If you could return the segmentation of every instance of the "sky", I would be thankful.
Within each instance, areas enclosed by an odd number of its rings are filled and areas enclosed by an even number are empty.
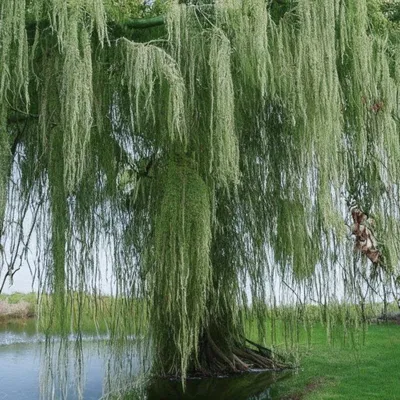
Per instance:
[[[10,281],[8,278],[5,284],[2,293],[9,294],[17,292],[28,293],[33,291],[37,291],[37,284],[32,284],[33,278],[29,269],[27,265],[21,267],[21,269],[16,273],[14,277],[13,283],[14,284],[10,285]],[[4,278],[3,279],[4,274],[2,274],[2,279],[1,284]]]

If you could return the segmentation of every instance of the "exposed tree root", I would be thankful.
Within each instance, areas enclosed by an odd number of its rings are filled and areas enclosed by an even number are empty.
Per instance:
[[[291,365],[285,362],[281,356],[277,355],[271,350],[253,342],[247,339],[230,347],[218,345],[208,332],[204,337],[200,344],[198,359],[194,364],[194,366],[189,372],[189,376],[204,376],[229,375],[247,372],[255,369],[268,370],[281,370],[291,368]],[[252,347],[246,345],[247,341]]]

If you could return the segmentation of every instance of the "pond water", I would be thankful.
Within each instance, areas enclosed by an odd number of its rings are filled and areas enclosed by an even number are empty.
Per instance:
[[[58,352],[53,352],[51,357],[45,356],[45,339],[44,335],[37,333],[34,321],[29,321],[25,324],[14,324],[0,325],[0,400],[14,400],[57,399],[74,400],[79,398],[79,390],[84,400],[97,400],[103,398],[113,378],[108,372],[113,358],[109,353],[107,358],[106,336],[83,335],[82,344],[83,365],[77,365],[74,347],[75,340],[71,336],[71,345],[67,350],[63,359],[62,368],[57,368]],[[249,374],[227,378],[189,379],[184,394],[179,381],[159,380],[151,382],[144,391],[136,392],[119,392],[120,398],[126,399],[167,400],[215,399],[222,400],[265,400],[278,398],[273,388],[273,383],[278,379],[283,379],[286,374],[275,374],[268,372],[256,372]],[[134,376],[140,374],[141,369],[138,357],[130,357],[129,367],[125,368],[131,373],[130,381],[135,381]]]

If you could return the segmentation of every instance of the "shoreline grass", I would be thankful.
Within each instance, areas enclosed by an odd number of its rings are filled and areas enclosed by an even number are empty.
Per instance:
[[[375,399],[396,400],[400,399],[400,325],[392,323],[370,325],[362,336],[348,342],[337,340],[329,345],[323,326],[315,327],[312,344],[310,348],[304,343],[301,351],[300,368],[290,377],[274,384],[272,390],[273,398],[284,400],[320,400],[324,399],[347,400],[371,400]]]
[[[21,321],[33,318],[36,316],[37,307],[36,306],[36,293],[14,293],[9,295],[1,294],[0,297],[0,323],[4,324],[13,321],[21,320]]]

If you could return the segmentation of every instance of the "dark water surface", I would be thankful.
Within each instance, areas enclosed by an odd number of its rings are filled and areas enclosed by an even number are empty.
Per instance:
[[[79,398],[77,386],[81,389],[82,398],[86,400],[97,400],[102,399],[105,383],[110,381],[110,377],[107,373],[107,364],[112,357],[107,357],[106,337],[89,335],[82,337],[82,352],[84,361],[80,376],[77,377],[73,344],[67,354],[67,361],[61,374],[54,366],[57,362],[57,351],[51,363],[44,355],[44,335],[36,333],[35,321],[29,321],[25,324],[14,324],[0,325],[0,400],[14,400],[59,399],[74,400]],[[183,393],[180,381],[162,380],[152,381],[145,394],[127,393],[120,396],[124,399],[169,400],[190,400],[194,399],[219,400],[265,400],[278,398],[273,389],[273,384],[276,380],[284,378],[287,374],[275,374],[268,372],[256,372],[249,374],[226,378],[193,379],[188,380],[185,393]],[[129,364],[132,375],[139,374],[140,370],[139,358]],[[75,342],[72,337],[71,343]]]
[[[175,399],[190,400],[261,400],[279,399],[273,388],[273,385],[276,381],[284,378],[284,373],[275,374],[270,372],[252,372],[254,373],[245,374],[232,377],[199,379],[189,380],[186,386],[185,393],[183,393],[181,382],[175,381],[158,381],[153,383],[148,390],[149,399],[154,400],[171,400]]]

